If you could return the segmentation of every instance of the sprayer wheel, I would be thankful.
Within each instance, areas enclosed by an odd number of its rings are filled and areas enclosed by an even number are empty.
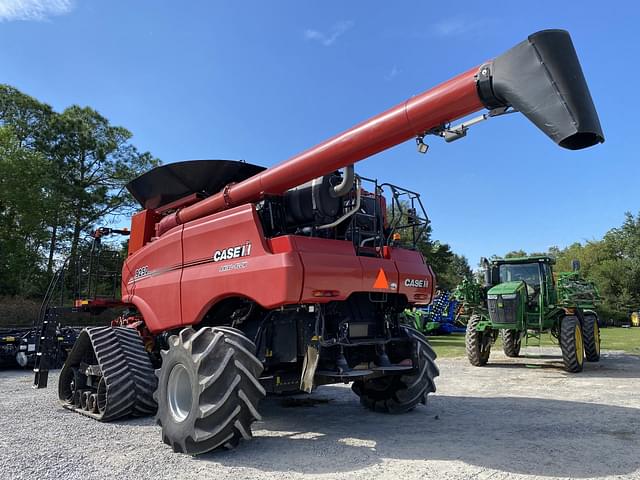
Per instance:
[[[206,327],[198,330],[187,328],[169,339],[169,350],[161,351],[163,359],[162,368],[155,370],[159,385],[155,395],[158,402],[157,422],[162,426],[162,437],[164,442],[172,447],[174,451],[196,455],[220,448],[234,448],[242,438],[247,439],[251,438],[251,424],[261,418],[257,410],[259,401],[265,396],[265,391],[259,381],[263,368],[262,363],[255,357],[255,345],[239,331],[225,327]]]
[[[371,410],[384,413],[404,413],[414,409],[419,403],[426,404],[428,394],[436,390],[434,379],[440,374],[435,362],[436,354],[423,334],[408,326],[401,326],[405,334],[414,341],[414,352],[417,368],[404,375],[388,375],[368,380],[358,380],[353,383],[352,389],[360,398],[360,404]]]
[[[571,373],[576,373],[583,370],[584,354],[583,335],[581,325],[577,316],[565,316],[561,321],[559,338],[565,370]]]
[[[515,358],[519,356],[521,347],[521,341],[520,332],[517,330],[512,330],[502,329],[500,332],[501,334],[503,350],[504,354],[508,357]]]
[[[471,364],[475,366],[483,366],[487,364],[490,356],[491,345],[490,332],[481,332],[477,330],[477,326],[482,318],[480,315],[472,315],[467,324],[465,336],[465,348],[468,359]]]
[[[592,313],[585,313],[583,321],[583,336],[585,355],[586,360],[590,362],[596,362],[600,360],[600,334],[598,321],[598,317]]]

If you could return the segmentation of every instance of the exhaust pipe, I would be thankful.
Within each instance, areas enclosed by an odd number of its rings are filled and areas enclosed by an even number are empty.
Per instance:
[[[563,30],[545,30],[533,34],[527,39],[493,60],[481,66],[478,76],[478,94],[487,109],[511,106],[523,114],[559,146],[572,150],[578,150],[604,142],[604,137],[595,107],[587,85],[569,33]]]

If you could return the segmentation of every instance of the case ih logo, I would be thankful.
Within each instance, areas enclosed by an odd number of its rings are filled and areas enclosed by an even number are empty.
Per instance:
[[[404,283],[405,286],[408,287],[423,288],[427,288],[429,282],[425,279],[413,279],[407,278]]]
[[[244,257],[250,255],[251,247],[251,242],[247,240],[244,244],[220,250],[216,250],[213,255],[213,261],[216,262],[233,259]]]

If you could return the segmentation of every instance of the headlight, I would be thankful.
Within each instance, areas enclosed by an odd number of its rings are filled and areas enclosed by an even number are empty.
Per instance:
[[[487,299],[492,300],[497,300],[498,296],[499,295],[491,294],[489,295],[487,295]]]
[[[513,293],[515,294],[506,294],[502,295],[502,299],[505,300],[512,300],[516,299],[517,295],[517,294]]]

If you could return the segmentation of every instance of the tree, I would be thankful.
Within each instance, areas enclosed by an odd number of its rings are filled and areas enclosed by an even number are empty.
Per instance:
[[[574,260],[579,260],[581,268],[581,274],[587,279],[595,283],[602,297],[601,314],[607,319],[612,318],[620,320],[627,319],[631,311],[640,309],[640,214],[635,216],[627,212],[622,226],[612,229],[604,235],[602,239],[589,241],[582,243],[577,242],[565,248],[551,247],[548,254],[556,258],[556,271],[570,271]]]
[[[61,113],[8,85],[0,85],[0,229],[1,268],[0,293],[25,294],[38,290],[37,279],[45,280],[44,271],[51,275],[55,262],[70,253],[75,259],[82,234],[91,230],[100,222],[109,222],[112,218],[129,213],[133,205],[133,199],[125,189],[126,183],[151,167],[158,165],[159,161],[148,152],[140,153],[131,142],[131,133],[124,128],[111,125],[107,119],[91,108],[72,106]]]
[[[29,294],[39,291],[42,269],[42,254],[48,241],[47,222],[47,192],[52,181],[48,175],[46,159],[40,154],[22,146],[23,140],[17,137],[11,128],[3,125],[0,129],[0,294],[13,295],[20,293]]]
[[[71,106],[62,113],[53,117],[51,125],[52,133],[51,154],[58,168],[62,182],[60,186],[61,195],[64,200],[62,207],[70,209],[70,255],[75,258],[81,234],[88,231],[96,222],[115,215],[124,215],[130,212],[133,205],[133,199],[125,188],[127,182],[160,163],[148,152],[140,153],[130,142],[132,134],[123,127],[112,126],[108,120],[96,111],[88,107]]]
[[[48,139],[48,124],[51,117],[54,113],[51,107],[33,98],[6,84],[0,84],[0,125],[11,127],[14,136],[21,148],[27,148],[33,151],[41,149]]]
[[[36,153],[44,157],[49,163],[46,173],[49,180],[45,185],[41,185],[44,194],[48,201],[41,205],[43,215],[45,219],[45,227],[50,230],[50,237],[47,270],[50,275],[56,249],[57,231],[61,227],[60,222],[68,216],[61,214],[62,199],[59,194],[59,181],[60,177],[56,163],[52,161],[50,154],[50,147],[52,134],[51,127],[52,118],[56,115],[51,107],[31,97],[8,85],[0,85],[0,125],[10,128],[18,147],[32,153]]]

